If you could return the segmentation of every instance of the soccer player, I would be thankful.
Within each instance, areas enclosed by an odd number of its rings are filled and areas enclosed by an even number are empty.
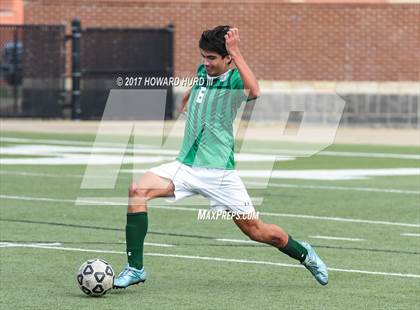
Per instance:
[[[138,182],[133,182],[130,187],[126,229],[126,239],[128,264],[114,280],[114,288],[123,288],[145,281],[147,276],[143,263],[143,248],[148,225],[147,201],[157,197],[171,197],[176,200],[196,194],[199,194],[209,199],[212,210],[225,210],[235,214],[234,221],[241,231],[252,240],[270,245],[298,261],[306,267],[320,284],[324,285],[328,284],[328,272],[324,263],[308,243],[295,240],[277,225],[264,223],[261,219],[247,215],[256,213],[245,187],[235,170],[234,153],[234,142],[232,124],[241,103],[252,101],[260,95],[259,85],[255,76],[247,64],[239,49],[240,39],[238,29],[227,26],[219,26],[211,30],[203,31],[198,45],[204,63],[198,67],[197,76],[206,82],[194,85],[183,97],[183,106],[187,108],[187,115],[183,143],[176,161],[153,168],[146,172]]]

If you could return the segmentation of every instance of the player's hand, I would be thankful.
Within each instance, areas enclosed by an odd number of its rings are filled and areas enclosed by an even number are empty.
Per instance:
[[[239,36],[239,30],[236,28],[230,28],[230,29],[225,36],[225,45],[227,50],[229,54],[233,57],[237,56],[240,53],[239,48],[240,39]]]

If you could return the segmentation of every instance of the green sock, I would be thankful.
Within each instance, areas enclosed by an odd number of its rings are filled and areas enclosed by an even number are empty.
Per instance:
[[[305,247],[303,247],[300,243],[296,241],[289,235],[288,238],[288,242],[287,244],[284,248],[278,249],[282,252],[295,259],[300,261],[302,263],[305,259],[308,253]]]
[[[127,213],[126,238],[126,242],[128,262],[129,266],[140,270],[143,266],[143,252],[144,240],[147,233],[148,223],[148,219],[147,212],[140,212],[136,213]]]

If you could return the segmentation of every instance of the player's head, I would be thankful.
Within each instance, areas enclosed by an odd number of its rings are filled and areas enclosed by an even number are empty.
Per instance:
[[[231,62],[231,58],[226,48],[225,43],[225,36],[230,28],[231,27],[226,25],[224,26],[218,26],[213,29],[204,31],[201,36],[199,43],[200,52],[208,75],[213,76],[217,76],[227,71]]]

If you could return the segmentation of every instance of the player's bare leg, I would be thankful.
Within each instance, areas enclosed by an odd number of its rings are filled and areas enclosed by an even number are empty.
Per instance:
[[[244,234],[245,234],[252,240],[259,242],[268,244],[273,246],[277,248],[283,248],[287,244],[288,240],[288,235],[283,229],[276,225],[272,224],[267,224],[263,222],[259,219],[240,219],[234,218],[234,221]]]
[[[299,261],[309,270],[320,284],[325,285],[328,283],[328,272],[325,264],[316,253],[314,249],[307,242],[299,242],[295,240],[282,229],[278,226],[273,224],[267,224],[258,219],[252,219],[234,218],[234,222],[241,230],[245,234],[252,240],[271,245],[277,248],[282,252]]]
[[[174,191],[174,185],[172,181],[168,179],[163,178],[151,172],[146,172],[138,182],[133,182],[129,188],[128,197],[129,195],[128,209],[128,213],[147,212],[147,201],[154,198],[161,197],[165,197],[173,195]]]
[[[172,181],[161,177],[151,172],[147,172],[138,182],[133,182],[129,188],[129,199],[127,216],[126,235],[128,266],[114,279],[114,288],[125,288],[133,284],[137,284],[146,280],[147,274],[143,267],[143,254],[144,240],[147,233],[148,224],[147,209],[147,201],[153,198],[171,196],[174,192],[174,185]]]

